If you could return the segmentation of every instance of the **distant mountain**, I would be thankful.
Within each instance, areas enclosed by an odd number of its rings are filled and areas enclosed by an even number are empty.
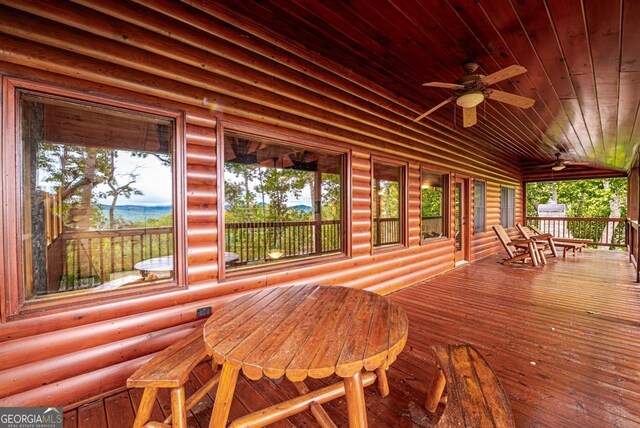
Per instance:
[[[139,222],[162,217],[172,212],[172,206],[149,206],[127,205],[117,205],[115,209],[115,216],[123,219],[128,222]],[[104,217],[108,219],[110,206],[108,205],[100,205]]]
[[[301,205],[297,205],[288,207],[289,209],[301,211],[308,213],[313,212],[312,207],[305,205],[299,204]]]

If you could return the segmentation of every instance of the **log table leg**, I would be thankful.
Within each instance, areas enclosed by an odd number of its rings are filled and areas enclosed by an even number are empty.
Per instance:
[[[226,427],[229,414],[240,369],[232,367],[228,362],[225,362],[222,367],[220,378],[218,385],[218,389],[216,394],[212,416],[210,421],[209,428],[222,428]]]
[[[383,398],[389,395],[390,392],[385,368],[379,368],[375,370],[377,378],[377,382],[376,383],[379,394]]]
[[[367,422],[366,407],[364,392],[361,373],[359,372],[354,375],[355,376],[344,378],[345,392],[345,396],[347,404],[349,427],[352,428],[367,428],[368,426]]]

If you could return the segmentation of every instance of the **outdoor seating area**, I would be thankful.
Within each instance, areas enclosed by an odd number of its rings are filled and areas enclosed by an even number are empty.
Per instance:
[[[101,0],[74,1],[2,0],[0,6],[0,207],[0,414],[10,408],[17,418],[64,415],[65,428],[434,427],[640,427],[640,89],[640,0],[542,1],[487,0],[423,2],[419,1]]]
[[[452,344],[470,344],[477,350],[487,362],[472,357],[473,364],[489,364],[508,400],[496,407],[496,412],[506,416],[510,405],[516,427],[538,427],[633,426],[640,423],[640,385],[635,381],[640,364],[640,325],[636,322],[640,306],[633,282],[633,268],[623,253],[591,250],[574,259],[552,258],[543,268],[505,269],[495,256],[387,296],[408,315],[409,333],[407,343],[387,371],[389,394],[385,397],[375,388],[365,388],[366,412],[369,426],[382,427],[415,426],[434,427],[454,401],[438,405],[434,415],[424,407],[443,357],[435,358],[431,347]],[[89,403],[65,413],[65,426],[78,428],[131,426],[142,398],[141,390],[135,388]],[[240,373],[230,405],[229,419],[233,420],[288,400],[296,400],[301,392],[285,377],[263,377],[256,381]],[[185,413],[188,427],[207,427],[217,394],[215,387]],[[184,390],[190,395],[219,375],[208,360],[196,366],[184,383]],[[342,396],[320,406],[337,426],[348,426],[349,402]],[[168,389],[159,389],[149,408],[152,420],[163,421],[173,410]],[[311,409],[288,417],[272,426],[320,426]],[[303,382],[311,391],[331,387],[339,378],[335,375],[324,378],[309,377]],[[498,391],[488,392],[496,401],[504,400]],[[487,380],[482,377],[483,388],[490,388]]]

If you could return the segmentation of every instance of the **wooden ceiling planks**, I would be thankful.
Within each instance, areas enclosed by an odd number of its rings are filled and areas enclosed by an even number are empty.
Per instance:
[[[525,65],[529,71],[526,75],[499,83],[495,88],[537,99],[533,109],[521,110],[490,101],[486,103],[487,120],[469,129],[453,129],[455,133],[518,157],[526,162],[549,162],[557,150],[567,151],[566,158],[578,161],[587,160],[596,166],[621,170],[628,169],[637,148],[635,127],[638,117],[637,80],[635,76],[619,74],[639,72],[640,30],[636,24],[638,4],[628,0],[608,2],[589,0],[520,1],[510,0],[489,0],[478,2],[455,0],[435,0],[426,4],[417,0],[378,2],[374,4],[363,0],[335,3],[294,1],[290,2],[230,1],[221,6],[207,0],[189,0],[190,4],[203,11],[224,9],[238,22],[253,22],[286,45],[290,40],[307,49],[310,58],[324,58],[323,67],[334,62],[349,72],[349,79],[360,75],[360,83],[368,81],[377,93],[386,93],[390,100],[403,102],[406,108],[419,114],[451,95],[446,90],[419,87],[426,81],[453,81],[463,74],[458,65],[473,56],[486,74],[515,63]],[[441,109],[423,123],[431,128],[453,127],[453,104]],[[146,4],[163,1],[141,0]]]
[[[599,109],[603,136],[602,144],[605,157],[605,164],[615,164],[616,146],[617,138],[619,83],[620,76],[619,72],[621,48],[621,25],[622,21],[621,2],[615,1],[601,1],[587,0],[583,3],[587,32],[591,49],[591,55]]]
[[[637,27],[640,22],[640,2],[626,2],[623,8],[621,53],[620,70],[621,81],[619,106],[620,112],[618,120],[618,153],[622,153],[622,148],[626,148],[624,155],[625,163],[633,162],[634,156],[638,149],[638,135],[636,126],[640,109],[640,60],[640,32],[627,31],[631,28]]]
[[[588,152],[585,148],[589,146],[590,140],[582,141],[572,125],[568,114],[560,100],[568,98],[576,98],[575,92],[569,76],[569,72],[563,59],[563,55],[558,43],[554,28],[547,13],[540,13],[541,8],[547,10],[543,1],[538,2],[512,3],[513,9],[525,31],[524,36],[533,49],[533,54],[537,60],[535,66],[542,69],[545,79],[551,82],[552,86],[542,84],[543,88],[547,88],[546,93],[542,93],[544,102],[552,116],[552,126],[558,129],[552,134],[556,142],[555,148],[560,149],[564,152],[568,152],[571,146],[581,158],[586,157]]]

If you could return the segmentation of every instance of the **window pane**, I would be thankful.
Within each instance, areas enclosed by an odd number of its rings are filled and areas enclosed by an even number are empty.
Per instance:
[[[267,264],[291,259],[343,252],[343,155],[326,153],[288,143],[228,132],[224,140],[225,248],[226,269],[231,270]]]
[[[485,212],[486,186],[485,182],[480,181],[476,181],[474,187],[474,232],[485,232]]]
[[[24,296],[26,301],[44,295],[105,291],[131,285],[144,285],[173,280],[173,195],[172,152],[174,144],[174,125],[172,120],[156,116],[21,93],[20,101],[21,117],[23,188]]]
[[[445,202],[446,176],[441,174],[435,174],[423,170],[421,174],[421,235],[422,239],[430,239],[445,236]]]
[[[515,189],[502,187],[501,190],[501,222],[502,226],[509,228],[514,226],[515,212]]]
[[[372,184],[373,206],[373,245],[378,246],[402,243],[401,205],[403,167],[399,166],[386,165],[381,163],[373,162],[373,171],[374,175]]]

